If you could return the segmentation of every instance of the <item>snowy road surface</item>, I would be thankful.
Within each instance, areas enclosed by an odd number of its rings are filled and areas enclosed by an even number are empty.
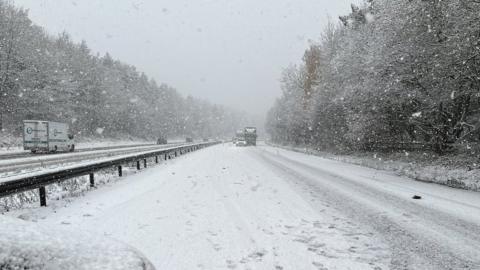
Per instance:
[[[45,209],[33,209],[10,213],[52,228],[78,230],[100,234],[125,242],[139,250],[159,269],[442,269],[480,269],[480,194],[401,178],[388,173],[265,146],[253,148],[237,148],[227,144],[208,148],[182,157],[123,179],[115,184],[102,187],[70,202],[60,201]],[[414,194],[422,196],[422,200],[412,200]]]

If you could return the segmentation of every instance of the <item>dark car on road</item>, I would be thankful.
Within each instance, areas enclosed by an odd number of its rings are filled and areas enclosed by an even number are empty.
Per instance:
[[[157,144],[160,145],[167,144],[167,139],[164,137],[159,137],[157,140]]]

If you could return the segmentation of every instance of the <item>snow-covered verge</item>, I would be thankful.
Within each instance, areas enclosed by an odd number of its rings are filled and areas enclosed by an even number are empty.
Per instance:
[[[87,270],[102,269],[121,269],[130,270],[136,269],[141,270],[154,269],[150,262],[137,250],[127,245],[100,235],[51,227],[45,227],[36,223],[4,216],[0,216],[0,269],[8,270],[25,269],[37,270],[70,269],[83,269]]]
[[[408,162],[403,160],[395,155],[382,156],[372,153],[367,154],[347,155],[334,154],[316,150],[306,147],[285,146],[268,143],[270,145],[286,149],[297,152],[304,153],[334,160],[381,170],[391,171],[400,176],[405,176],[420,181],[445,185],[451,187],[476,191],[480,191],[480,170],[479,168],[480,162],[472,162],[472,166],[460,166],[455,164],[449,165],[437,160],[436,162],[425,158],[421,160],[413,161],[411,157]],[[404,155],[409,155],[405,151]]]

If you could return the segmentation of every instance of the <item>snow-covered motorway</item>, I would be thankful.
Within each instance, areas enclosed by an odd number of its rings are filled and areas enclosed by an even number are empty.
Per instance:
[[[401,178],[390,173],[342,163],[266,146],[251,148],[237,148],[228,143],[208,148],[179,158],[130,176],[69,201],[54,202],[47,208],[23,209],[6,214],[35,222],[41,227],[101,234],[127,243],[139,250],[159,269],[430,269],[480,269],[480,194]],[[413,195],[421,195],[423,200],[412,200]]]

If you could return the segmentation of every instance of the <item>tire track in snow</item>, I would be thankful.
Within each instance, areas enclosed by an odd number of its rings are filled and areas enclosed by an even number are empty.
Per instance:
[[[320,198],[320,200],[329,202],[342,212],[380,233],[391,248],[393,254],[391,264],[391,269],[480,269],[480,226],[419,205],[369,187],[316,167],[305,164],[268,151],[257,150],[255,154],[261,162],[267,164],[281,175],[285,175],[302,193]]]

